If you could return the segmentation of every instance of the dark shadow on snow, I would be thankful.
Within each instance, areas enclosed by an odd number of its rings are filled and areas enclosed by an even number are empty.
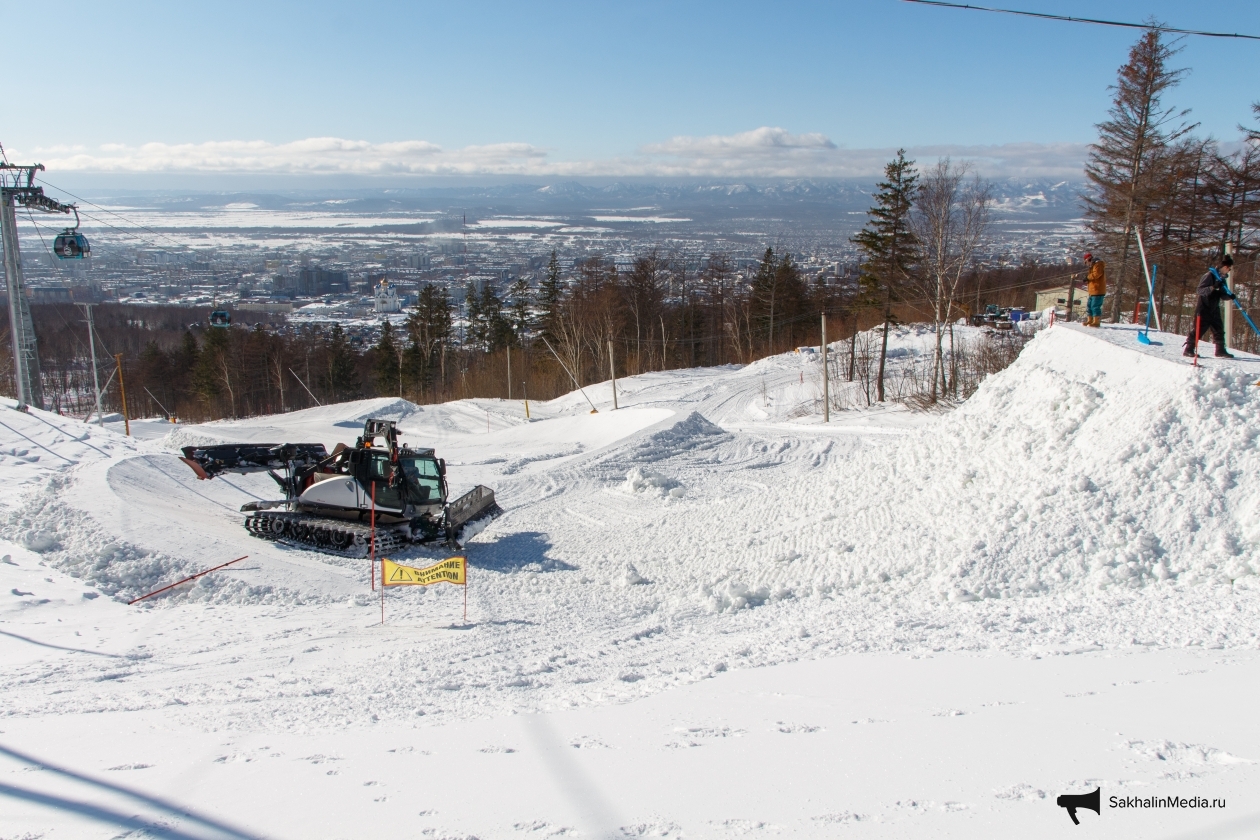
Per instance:
[[[575,566],[546,555],[551,546],[545,535],[539,532],[518,532],[503,536],[492,542],[478,542],[473,544],[467,554],[469,565],[475,568],[492,571],[509,572],[524,570],[537,571],[575,571]]]
[[[40,641],[33,639],[11,632],[0,630],[0,635],[20,640],[35,645],[47,648],[87,654],[97,656],[116,658],[126,658],[121,655],[58,645]]]
[[[88,776],[39,759],[34,756],[0,745],[0,754],[37,767],[41,769],[110,793],[121,795],[151,808],[161,813],[151,819],[112,810],[88,802],[71,799],[15,786],[0,784],[0,795],[27,801],[121,827],[145,830],[153,836],[176,840],[204,838],[203,830],[193,834],[164,825],[173,818],[189,822],[236,840],[258,840],[259,836],[208,817],[202,816],[183,805],[130,788]]]

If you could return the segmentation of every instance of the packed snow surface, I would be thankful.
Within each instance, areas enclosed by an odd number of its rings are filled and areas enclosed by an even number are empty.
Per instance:
[[[1040,332],[1013,364],[952,412],[912,412],[899,405],[837,412],[822,424],[819,353],[785,354],[742,367],[649,373],[618,380],[619,411],[607,382],[544,404],[472,399],[431,407],[385,398],[193,427],[134,422],[135,436],[41,412],[1,412],[0,674],[7,702],[0,723],[0,784],[19,836],[116,836],[120,829],[174,837],[393,836],[832,836],[843,828],[869,836],[1055,834],[1058,792],[1233,796],[1229,810],[1168,817],[1157,825],[1197,830],[1245,816],[1238,794],[1255,784],[1260,742],[1238,698],[1259,688],[1260,358],[1185,364],[1176,335],[1143,347],[1128,328],[1091,330],[1062,324]],[[278,496],[266,474],[199,480],[178,458],[179,446],[224,442],[352,442],[369,416],[397,420],[407,443],[445,457],[453,495],[480,483],[493,487],[506,513],[469,541],[468,621],[460,589],[444,586],[372,592],[368,564],[253,539],[241,526],[240,504]],[[926,353],[933,336],[910,329],[894,335],[893,371]],[[1151,819],[1103,809],[1113,836],[1151,836]],[[244,554],[247,559],[133,607],[127,600]],[[415,547],[393,559],[426,566],[449,552]]]

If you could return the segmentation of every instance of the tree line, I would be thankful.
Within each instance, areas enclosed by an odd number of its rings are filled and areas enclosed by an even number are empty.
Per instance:
[[[1147,262],[1158,264],[1155,294],[1158,310],[1165,315],[1165,328],[1184,332],[1194,307],[1193,291],[1212,258],[1230,248],[1236,262],[1233,280],[1244,292],[1241,299],[1247,307],[1255,304],[1256,229],[1260,226],[1260,131],[1240,125],[1241,142],[1225,146],[1216,138],[1197,135],[1198,124],[1190,121],[1190,110],[1165,104],[1166,97],[1189,71],[1171,66],[1181,46],[1169,42],[1158,29],[1148,29],[1133,46],[1113,85],[1114,98],[1106,119],[1098,124],[1099,138],[1091,147],[1085,173],[1091,188],[1083,197],[1086,217],[1095,240],[1093,250],[1107,257],[1111,318],[1121,322],[1147,294],[1138,235],[1145,245]],[[1255,335],[1239,333],[1243,346],[1255,348]],[[1251,107],[1260,120],[1260,101]]]
[[[597,254],[563,267],[555,251],[535,286],[522,281],[468,285],[457,302],[447,287],[425,284],[403,324],[383,322],[367,346],[338,324],[220,329],[189,327],[190,316],[204,324],[205,316],[178,307],[105,305],[96,307],[96,336],[106,357],[120,352],[132,414],[167,414],[197,420],[285,411],[369,396],[400,396],[422,404],[466,397],[553,397],[594,381],[658,370],[744,363],[820,340],[820,314],[830,318],[828,338],[842,341],[874,327],[878,340],[869,350],[871,399],[884,401],[888,334],[899,323],[928,322],[937,339],[923,391],[927,401],[964,396],[974,377],[962,376],[952,324],[988,303],[1030,306],[1034,289],[1077,282],[1082,266],[1024,262],[987,265],[977,257],[986,239],[992,203],[988,185],[965,164],[942,159],[920,172],[901,150],[886,166],[863,229],[852,240],[860,255],[854,275],[807,277],[795,256],[768,246],[754,266],[739,266],[729,254],[714,252],[701,260],[653,247],[638,255],[626,271]],[[1112,320],[1127,320],[1146,288],[1136,237],[1144,242],[1148,264],[1158,264],[1156,300],[1168,330],[1185,331],[1198,277],[1227,245],[1235,254],[1234,286],[1248,308],[1256,301],[1255,234],[1260,224],[1260,130],[1245,128],[1236,147],[1195,135],[1187,112],[1162,103],[1186,72],[1169,66],[1178,50],[1153,29],[1142,34],[1118,73],[1112,105],[1090,150],[1083,203],[1090,234],[1079,246],[1108,260]],[[92,385],[82,313],[71,305],[33,306],[49,407],[83,413],[91,402]],[[0,362],[12,394],[12,369],[7,332],[0,344]],[[111,410],[122,408],[118,386],[111,382],[105,401]],[[1256,337],[1239,333],[1234,344],[1254,350]],[[104,361],[103,383],[113,371]]]

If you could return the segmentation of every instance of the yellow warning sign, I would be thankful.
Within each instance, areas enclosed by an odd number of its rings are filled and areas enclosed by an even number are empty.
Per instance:
[[[411,585],[419,585],[424,586],[444,582],[460,585],[466,585],[466,559],[463,555],[449,558],[429,567],[419,568],[400,565],[386,558],[382,558],[382,577],[384,586]]]

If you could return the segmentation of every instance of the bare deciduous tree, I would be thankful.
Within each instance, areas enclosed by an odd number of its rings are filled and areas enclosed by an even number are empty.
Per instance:
[[[923,176],[918,189],[911,218],[911,226],[921,249],[921,261],[915,277],[923,296],[932,303],[935,343],[930,400],[934,402],[949,389],[945,363],[943,342],[946,325],[952,322],[959,286],[987,229],[991,195],[988,186],[977,177],[968,179],[970,166],[966,163],[955,164],[948,158],[943,158]]]

